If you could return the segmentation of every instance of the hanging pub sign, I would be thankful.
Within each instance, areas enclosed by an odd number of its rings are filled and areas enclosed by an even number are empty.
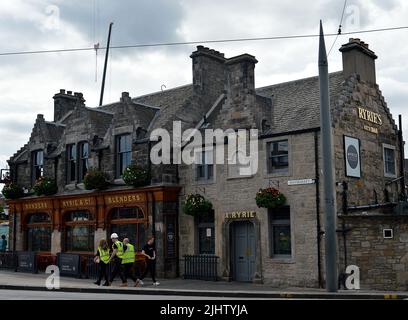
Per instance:
[[[346,169],[346,176],[360,178],[361,176],[360,150],[360,140],[352,137],[344,136],[344,149]]]

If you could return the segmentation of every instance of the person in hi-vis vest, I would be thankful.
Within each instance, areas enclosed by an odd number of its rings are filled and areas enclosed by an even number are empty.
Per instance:
[[[99,268],[99,273],[97,281],[93,283],[99,286],[103,277],[105,278],[105,282],[102,286],[109,286],[109,276],[108,267],[110,259],[109,247],[107,242],[105,239],[101,239],[94,258],[95,263],[98,263]]]
[[[122,263],[124,270],[124,275],[126,282],[128,278],[131,278],[135,283],[135,287],[136,285],[136,279],[133,270],[133,268],[135,260],[135,250],[133,245],[129,243],[129,239],[128,238],[124,238],[123,242],[124,252],[122,259]]]
[[[124,252],[123,243],[118,240],[118,236],[116,233],[112,233],[111,237],[112,243],[113,241],[112,247],[113,251],[110,258],[113,262],[113,266],[111,274],[110,281],[109,281],[111,284],[118,273],[122,281],[121,287],[127,286],[126,280],[124,277],[122,269],[122,261]]]

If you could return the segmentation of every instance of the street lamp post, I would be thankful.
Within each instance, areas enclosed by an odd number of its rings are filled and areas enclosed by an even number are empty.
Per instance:
[[[320,105],[321,146],[322,144],[323,168],[324,202],[325,222],[325,254],[326,276],[326,290],[329,292],[337,292],[337,258],[336,231],[335,210],[334,175],[333,164],[332,141],[332,132],[330,106],[329,88],[328,64],[322,24],[320,20],[319,53],[318,61],[319,71]]]

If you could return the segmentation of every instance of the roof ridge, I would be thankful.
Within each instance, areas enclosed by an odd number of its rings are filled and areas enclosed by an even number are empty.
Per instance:
[[[315,78],[318,78],[318,75],[315,76],[313,76],[304,78],[296,79],[278,83],[277,83],[256,88],[254,89],[256,90],[260,90],[268,88],[275,86],[284,85],[292,83],[294,83],[302,81],[311,80]],[[341,70],[337,71],[329,73],[329,77],[333,75],[341,74],[343,71],[344,70]]]
[[[172,91],[183,88],[193,86],[192,82],[191,84],[182,85],[169,89],[164,90],[162,91],[158,91],[147,94],[142,95],[140,96],[134,97],[133,96],[132,101],[137,99],[149,96],[163,93],[167,92]]]

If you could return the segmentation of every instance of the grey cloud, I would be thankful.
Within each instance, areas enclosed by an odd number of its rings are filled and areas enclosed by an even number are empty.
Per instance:
[[[141,0],[135,1],[117,1],[99,0],[98,3],[100,13],[96,30],[99,35],[98,41],[102,41],[101,45],[105,45],[108,29],[109,22],[113,21],[114,25],[112,35],[112,45],[117,45],[154,42],[173,41],[178,40],[176,32],[182,13],[181,5],[175,1],[158,0],[158,1]],[[93,41],[93,29],[94,11],[92,1],[77,1],[62,2],[59,6],[61,19],[72,24],[82,31],[90,41]]]

